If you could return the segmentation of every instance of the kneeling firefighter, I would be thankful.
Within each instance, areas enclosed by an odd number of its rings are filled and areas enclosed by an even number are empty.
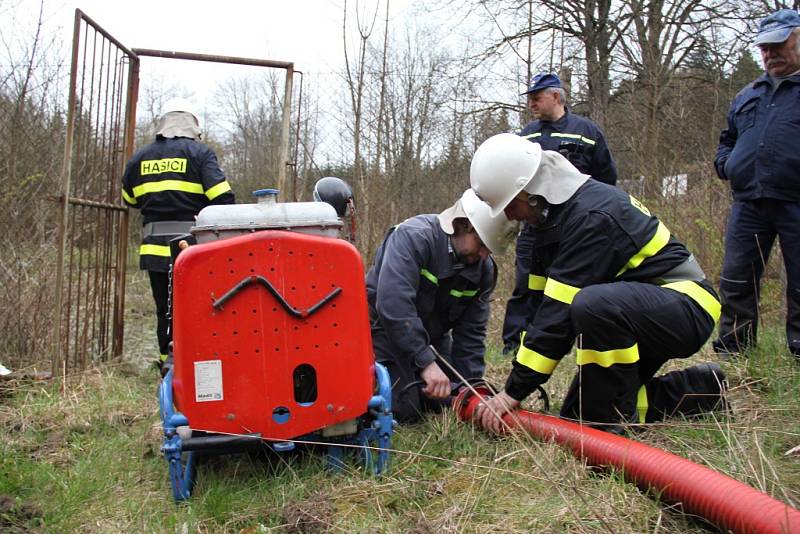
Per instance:
[[[455,204],[438,215],[428,214],[415,216],[390,229],[376,252],[374,262],[367,274],[366,281],[375,359],[387,367],[392,381],[393,415],[400,422],[412,422],[419,419],[424,411],[439,411],[451,394],[454,382],[481,378],[485,369],[484,341],[489,313],[489,298],[496,284],[496,267],[490,253],[500,254],[516,235],[519,226],[508,221],[505,215],[491,216],[488,207],[476,197],[472,190],[467,190]],[[422,387],[415,387],[415,382],[422,382]]]
[[[491,137],[477,149],[471,164],[471,187],[490,207],[493,215],[505,212],[509,219],[527,221],[535,230],[535,245],[532,252],[529,286],[535,291],[532,314],[503,391],[477,408],[476,417],[487,430],[500,431],[502,424],[496,415],[517,407],[536,387],[547,381],[564,355],[576,344],[578,369],[562,405],[561,416],[585,422],[603,429],[623,433],[623,424],[654,422],[676,413],[690,415],[724,406],[724,376],[717,364],[703,364],[655,377],[655,373],[670,359],[691,357],[708,340],[720,315],[720,301],[694,257],[646,207],[626,192],[583,175],[559,153],[545,150],[510,133]]]

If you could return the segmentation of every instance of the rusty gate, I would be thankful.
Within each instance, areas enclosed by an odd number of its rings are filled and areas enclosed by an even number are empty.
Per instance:
[[[121,178],[125,163],[133,151],[139,81],[140,56],[236,64],[284,69],[286,73],[285,93],[283,99],[280,161],[286,162],[278,170],[278,188],[286,190],[286,167],[293,165],[289,161],[289,133],[294,63],[288,62],[142,49],[128,49],[80,10],[75,12],[66,132],[62,172],[62,185],[58,199],[60,207],[55,297],[56,318],[53,331],[52,372],[60,376],[121,355],[123,347],[125,290],[129,213],[121,198]]]

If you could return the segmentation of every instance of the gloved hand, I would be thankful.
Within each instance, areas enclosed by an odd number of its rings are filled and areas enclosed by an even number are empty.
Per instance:
[[[441,400],[448,398],[451,393],[451,383],[449,378],[441,369],[436,362],[432,362],[421,371],[420,376],[425,383],[425,387],[421,390],[423,394],[432,399]]]

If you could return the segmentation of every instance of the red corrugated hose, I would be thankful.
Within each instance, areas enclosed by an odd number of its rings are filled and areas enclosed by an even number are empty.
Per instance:
[[[575,456],[594,466],[614,467],[624,473],[625,478],[642,488],[653,490],[666,502],[680,504],[685,513],[701,516],[724,531],[739,533],[800,533],[800,511],[736,480],[663,450],[629,439],[548,415],[518,409],[514,415],[506,414],[502,419],[512,428],[521,428],[543,441],[554,441],[571,449]],[[462,421],[470,421],[474,410],[481,398],[465,387],[454,402],[454,408]],[[482,386],[475,389],[482,396],[491,396],[490,390]]]

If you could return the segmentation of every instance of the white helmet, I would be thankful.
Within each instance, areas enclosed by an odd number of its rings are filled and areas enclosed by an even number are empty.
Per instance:
[[[518,223],[509,221],[503,212],[499,213],[496,217],[491,215],[489,206],[484,202],[480,200],[472,189],[467,189],[455,204],[437,216],[443,230],[448,234],[454,234],[453,221],[458,218],[467,218],[475,229],[480,239],[493,255],[503,254],[510,243],[515,239],[519,229]]]
[[[526,186],[538,170],[542,155],[540,144],[531,142],[511,133],[502,133],[490,137],[479,146],[472,158],[470,172],[471,188],[491,207],[491,216],[497,216]]]

